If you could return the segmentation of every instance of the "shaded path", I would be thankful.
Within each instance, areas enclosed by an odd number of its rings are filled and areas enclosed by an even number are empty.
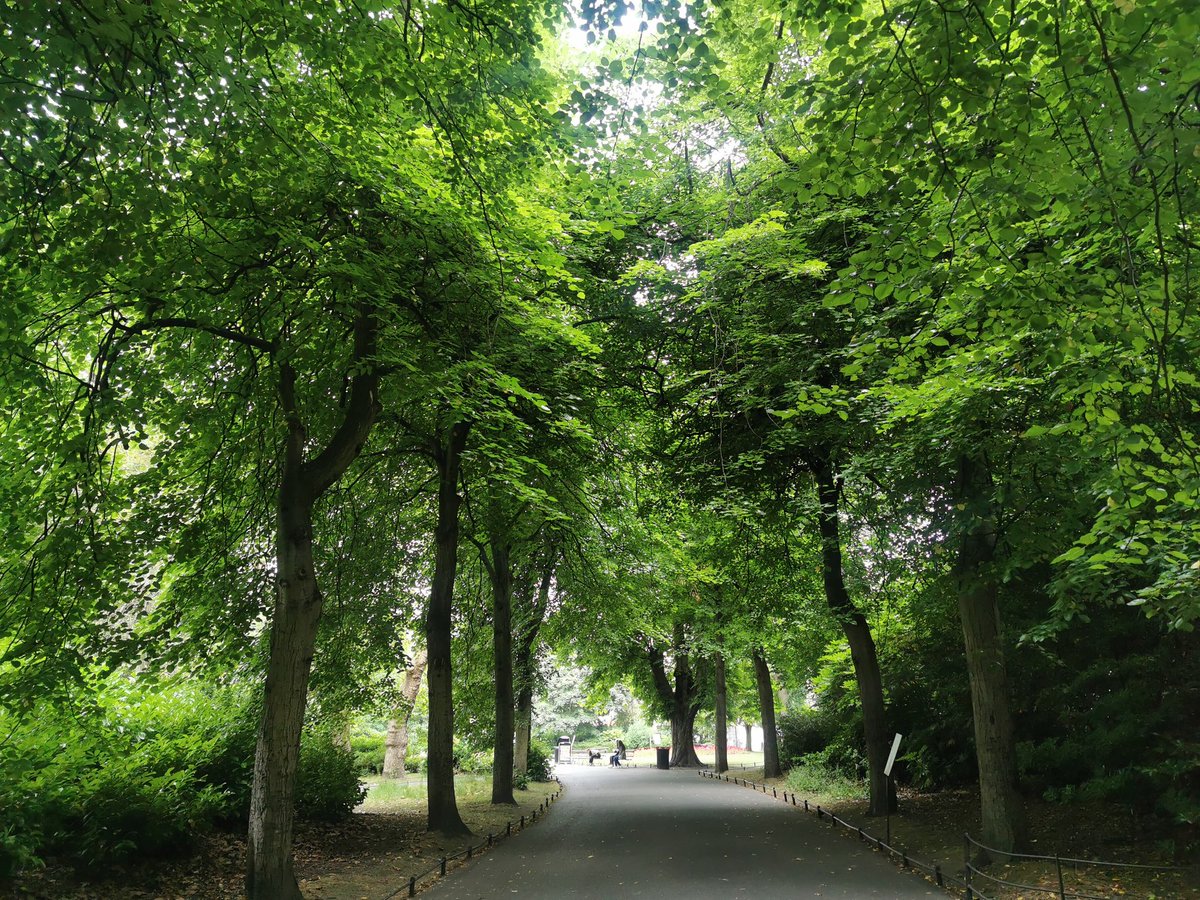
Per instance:
[[[558,771],[567,790],[544,821],[422,893],[432,900],[476,900],[513,896],[539,899],[644,897],[665,898],[907,898],[948,897],[946,893],[911,873],[903,872],[865,846],[830,830],[778,801],[734,785],[699,778],[694,770],[610,769],[606,767],[564,766]]]

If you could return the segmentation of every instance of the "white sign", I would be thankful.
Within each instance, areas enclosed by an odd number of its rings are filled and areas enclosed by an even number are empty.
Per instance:
[[[901,733],[897,733],[894,738],[889,756],[884,769],[885,776],[890,776],[898,751],[902,737]]]

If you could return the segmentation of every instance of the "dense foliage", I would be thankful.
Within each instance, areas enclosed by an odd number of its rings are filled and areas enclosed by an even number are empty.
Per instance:
[[[983,841],[1007,849],[1023,843],[1022,797],[1108,800],[1154,817],[1184,851],[1199,825],[1200,332],[1196,320],[1200,201],[1200,10],[1189,0],[940,3],[814,0],[562,5],[542,0],[407,3],[38,1],[7,8],[0,37],[0,511],[0,855],[6,873],[54,853],[95,860],[178,850],[192,830],[249,821],[251,896],[298,897],[290,860],[292,814],[337,819],[360,800],[359,775],[421,767],[428,777],[431,828],[459,830],[452,770],[492,770],[494,803],[548,770],[536,738],[646,744],[652,718],[672,735],[673,765],[693,765],[696,730],[771,719],[782,687],[779,763],[813,762],[868,781],[873,813],[892,808],[881,757],[892,732],[906,734],[900,777],[924,789],[981,784]]]

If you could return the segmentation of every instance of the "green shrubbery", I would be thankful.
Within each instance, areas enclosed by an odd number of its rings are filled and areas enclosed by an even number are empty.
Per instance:
[[[295,801],[297,813],[307,818],[324,821],[336,821],[347,817],[366,795],[366,789],[359,780],[355,752],[335,742],[331,733],[322,730],[304,735],[297,775]]]
[[[0,806],[5,811],[0,830],[0,875],[9,875],[53,853],[83,864],[118,862],[133,855],[173,853],[190,846],[192,835],[215,825],[244,826],[248,813],[258,714],[255,689],[166,682],[135,692],[124,682],[113,680],[101,691],[95,705],[69,710],[43,706],[21,719],[0,709]],[[299,775],[298,810],[304,815],[327,818],[347,813],[361,798],[352,752],[337,749],[327,734],[306,734]]]
[[[382,774],[386,750],[386,732],[380,732],[372,730],[367,732],[352,734],[350,740],[350,744],[354,757],[354,763],[356,771],[360,776],[378,775]]]
[[[527,777],[530,781],[541,782],[547,782],[553,779],[553,770],[552,766],[553,752],[552,748],[543,742],[535,740],[530,743],[528,752]]]
[[[627,748],[633,749],[651,746],[653,742],[652,733],[650,728],[646,723],[638,721],[632,724],[626,729],[622,738]]]

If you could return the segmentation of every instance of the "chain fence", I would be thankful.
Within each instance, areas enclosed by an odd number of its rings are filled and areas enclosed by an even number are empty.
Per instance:
[[[508,821],[503,832],[495,833],[489,832],[486,837],[477,844],[468,843],[464,849],[456,853],[440,857],[437,864],[421,872],[410,876],[407,882],[383,897],[382,900],[391,900],[399,896],[415,897],[419,886],[425,882],[442,878],[446,875],[448,863],[461,859],[469,860],[475,855],[479,855],[536,822],[539,816],[544,816],[551,806],[562,794],[562,783],[556,776],[554,780],[558,788],[544,799],[529,815],[521,815],[518,820]]]
[[[1181,867],[1135,864],[1020,853],[1005,853],[986,846],[964,832],[964,858],[962,870],[952,874],[944,871],[941,865],[925,862],[913,856],[905,849],[893,846],[858,826],[792,792],[790,796],[790,805],[815,815],[819,821],[828,822],[831,828],[841,828],[882,852],[902,867],[916,870],[931,878],[938,886],[961,889],[966,900],[997,900],[996,896],[981,889],[981,880],[990,891],[1002,887],[1043,893],[1061,900],[1111,900],[1110,897],[1068,889],[1063,869],[1090,867],[1098,869],[1179,872]],[[984,871],[972,861],[984,854],[1016,861],[1037,861],[1053,865],[1057,880],[1057,887],[1032,885],[1000,878]],[[779,788],[701,769],[699,776],[736,784],[766,793],[789,804],[789,792],[785,789],[780,797]]]

